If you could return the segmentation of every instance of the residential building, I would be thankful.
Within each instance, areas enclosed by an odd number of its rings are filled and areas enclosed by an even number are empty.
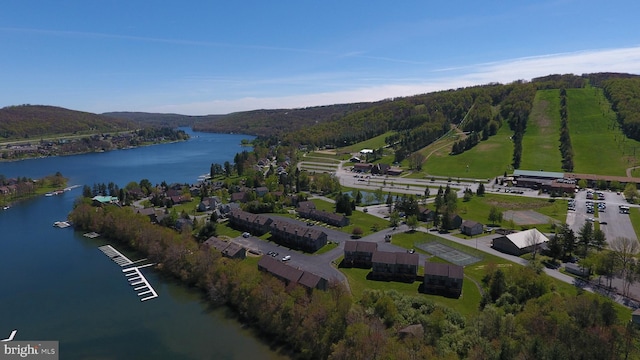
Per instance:
[[[424,281],[423,290],[427,293],[433,293],[451,296],[459,297],[462,291],[463,281],[464,275],[462,266],[452,264],[438,263],[426,261],[424,269]]]
[[[224,256],[229,258],[238,259],[242,259],[246,258],[246,249],[238,244],[222,240],[216,237],[211,237],[202,244],[214,248],[220,252]]]
[[[308,290],[318,289],[321,290],[326,290],[328,287],[328,281],[320,276],[317,275],[310,272],[301,270],[277,260],[269,256],[263,256],[258,263],[258,269],[274,276],[284,282],[286,286],[293,286],[298,284],[304,287]]]
[[[464,220],[461,225],[460,228],[461,233],[466,235],[471,236],[482,234],[484,230],[484,226],[480,223],[470,220]]]
[[[377,243],[373,242],[349,240],[345,242],[343,265],[354,267],[368,268],[372,268],[372,259],[373,255],[377,250]]]
[[[273,219],[261,214],[255,214],[244,211],[238,208],[233,208],[229,213],[229,221],[232,226],[241,230],[247,231],[255,235],[261,235],[269,231],[269,226]]]
[[[282,245],[308,252],[314,252],[321,248],[327,244],[328,237],[326,233],[313,227],[303,226],[283,220],[276,219],[272,219],[269,225],[269,230],[271,233],[273,240]]]
[[[335,213],[331,213],[323,210],[318,210],[314,208],[299,206],[298,211],[299,216],[303,218],[319,221],[333,226],[340,227],[347,226],[349,223],[349,218],[342,214]]]
[[[418,254],[413,253],[374,251],[372,258],[372,278],[391,280],[410,281],[414,281],[417,273],[419,258]]]

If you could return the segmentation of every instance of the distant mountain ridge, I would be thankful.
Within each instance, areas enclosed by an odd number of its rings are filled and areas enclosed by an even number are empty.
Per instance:
[[[135,123],[127,120],[86,112],[72,110],[54,106],[40,105],[19,105],[0,108],[0,140],[22,139],[35,138],[46,135],[82,133],[109,132],[135,129]]]
[[[302,108],[284,109],[264,109],[238,112],[222,115],[209,115],[195,116],[175,114],[150,113],[140,112],[109,112],[103,114],[133,121],[139,123],[146,123],[154,125],[175,127],[180,126],[189,126],[198,131],[224,133],[240,133],[265,137],[301,130],[306,127],[340,119],[349,114],[375,106],[381,102],[373,102],[369,103],[360,103],[340,104]]]

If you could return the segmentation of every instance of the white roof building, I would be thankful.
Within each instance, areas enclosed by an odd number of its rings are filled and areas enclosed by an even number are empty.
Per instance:
[[[494,238],[492,247],[500,251],[510,254],[519,256],[526,253],[531,252],[537,247],[548,242],[549,238],[535,228],[528,230],[502,236],[495,239]]]

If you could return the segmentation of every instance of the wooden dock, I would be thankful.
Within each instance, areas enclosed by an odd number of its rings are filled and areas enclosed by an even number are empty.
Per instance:
[[[138,267],[130,267],[122,270],[125,275],[128,279],[131,286],[134,286],[134,291],[141,291],[136,294],[140,297],[141,302],[152,299],[159,296],[140,271]]]
[[[139,266],[131,266],[131,265],[145,261],[147,259],[136,260],[138,261],[132,261],[125,256],[110,245],[105,245],[98,248],[117,264],[123,267],[127,267],[122,270],[130,285],[134,287],[134,289],[142,302],[158,297],[157,293],[141,272],[140,269],[146,267],[154,265],[152,264],[147,264]]]
[[[133,262],[114,248],[110,245],[105,245],[98,248],[112,260],[116,263],[122,267],[127,266],[132,264]]]

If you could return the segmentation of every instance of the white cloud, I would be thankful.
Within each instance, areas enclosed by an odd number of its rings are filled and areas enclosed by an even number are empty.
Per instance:
[[[595,50],[547,55],[474,65],[462,68],[446,69],[436,69],[432,71],[433,77],[418,81],[383,84],[365,87],[361,86],[338,91],[299,95],[294,94],[268,97],[246,97],[234,99],[208,101],[160,106],[146,110],[156,112],[171,112],[185,114],[222,114],[239,111],[259,109],[294,108],[342,103],[376,101],[388,98],[413,95],[441,90],[485,84],[493,82],[508,83],[519,79],[528,80],[537,77],[553,74],[563,74],[572,73],[578,75],[585,73],[612,72],[640,73],[640,47],[631,47],[627,48]]]

